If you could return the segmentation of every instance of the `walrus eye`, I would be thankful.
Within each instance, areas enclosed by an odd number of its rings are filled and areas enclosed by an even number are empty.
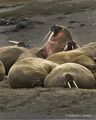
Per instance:
[[[52,26],[51,29],[52,32],[53,30],[54,34],[54,35],[58,34],[59,31],[62,30],[62,27],[58,26]]]

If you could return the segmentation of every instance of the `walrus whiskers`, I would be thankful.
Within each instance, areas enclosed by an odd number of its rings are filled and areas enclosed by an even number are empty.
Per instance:
[[[47,38],[51,33],[51,31],[49,31],[43,40],[44,42]]]
[[[75,81],[73,81],[74,84],[77,89],[78,89],[78,87]]]
[[[50,41],[51,38],[54,34],[53,30],[49,37],[48,41]]]
[[[68,83],[68,87],[71,88],[71,86],[69,82]]]
[[[20,42],[14,41],[10,41],[12,40],[8,41],[11,43],[18,44]]]

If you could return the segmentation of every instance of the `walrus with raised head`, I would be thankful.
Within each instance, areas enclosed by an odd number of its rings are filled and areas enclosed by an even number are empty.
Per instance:
[[[92,42],[94,43],[90,43],[86,45],[84,45],[84,46],[73,50],[60,52],[54,54],[46,58],[48,60],[56,63],[61,64],[68,62],[71,62],[80,64],[90,69],[94,69],[92,68],[95,66],[96,62],[95,60],[96,56],[96,42]]]
[[[65,50],[66,51],[74,49],[79,47],[79,45],[74,41],[73,40],[73,39],[70,33],[66,27],[62,26],[53,26],[52,25],[51,30],[47,36],[45,38],[46,40],[49,34],[50,34],[49,38],[45,45],[41,48],[31,48],[27,50],[22,54],[20,56],[17,61],[21,59],[23,59],[29,57],[34,57],[45,58],[50,55],[51,55],[50,53],[54,54],[55,53]],[[11,41],[9,42],[14,43],[18,45],[18,44],[23,45],[19,43],[21,42]]]
[[[70,88],[74,87],[79,88],[85,88],[90,89],[95,87],[95,84],[96,82],[94,77],[90,70],[89,70],[85,67],[79,64],[75,63],[64,63],[66,64],[59,65],[53,69],[49,75],[48,74],[44,80],[44,87],[62,87],[66,88],[70,87]]]
[[[47,37],[44,38],[46,39],[50,33],[49,39],[48,40],[42,48],[37,52],[37,56],[40,57],[41,57],[41,54],[43,58],[46,58],[51,55],[55,53],[63,51],[66,46],[66,43],[70,41],[71,43],[73,40],[73,39],[70,32],[69,31],[66,27],[58,25],[54,26],[53,27],[52,25],[51,30],[48,34]],[[78,47],[76,43],[75,46],[73,43],[74,49]],[[65,50],[68,49],[66,50],[71,49],[73,48],[70,47],[69,49],[68,46]]]
[[[50,73],[53,68],[57,66],[58,65],[47,60],[39,58],[34,58],[30,57],[28,58],[22,59],[15,63],[11,68],[8,75],[8,79],[9,83],[12,88],[34,88],[36,86],[43,86],[43,82],[45,77]]]

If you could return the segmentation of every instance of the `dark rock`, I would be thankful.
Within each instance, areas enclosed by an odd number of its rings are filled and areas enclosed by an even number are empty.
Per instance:
[[[22,21],[29,21],[28,18],[23,18]]]
[[[13,27],[11,28],[9,28],[8,32],[17,32],[19,30],[17,28]]]
[[[15,25],[16,23],[17,22],[10,21],[5,24],[6,26]]]
[[[69,26],[66,28],[68,28],[71,29],[69,28],[74,29],[74,27],[73,26]]]
[[[15,17],[11,17],[10,19],[9,17],[9,21],[16,21],[16,18]]]
[[[8,21],[2,20],[1,23],[2,26],[6,24],[7,22]]]
[[[84,27],[86,25],[84,24],[80,24],[80,27]]]
[[[23,29],[27,27],[27,25],[23,23],[17,23],[16,28],[19,29]]]
[[[26,21],[26,25],[33,25],[33,22],[31,21]]]
[[[73,24],[80,22],[78,21],[69,21],[69,23],[75,23]]]

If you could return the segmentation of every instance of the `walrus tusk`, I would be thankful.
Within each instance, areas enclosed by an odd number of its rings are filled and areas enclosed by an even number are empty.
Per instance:
[[[80,48],[81,47],[77,44],[76,43],[76,48]]]
[[[51,38],[54,34],[53,30],[49,37],[48,41],[50,41]]]
[[[68,87],[71,88],[71,86],[69,82],[68,83]]]
[[[66,45],[64,49],[64,51],[66,51],[68,47],[68,45]]]
[[[8,41],[11,43],[18,44],[20,42],[14,41]]]
[[[77,89],[78,87],[75,81],[73,81],[74,84]]]
[[[74,49],[73,45],[72,47],[72,51]]]
[[[51,32],[52,31],[49,31],[43,40],[44,41],[45,41],[47,37],[48,37]]]

